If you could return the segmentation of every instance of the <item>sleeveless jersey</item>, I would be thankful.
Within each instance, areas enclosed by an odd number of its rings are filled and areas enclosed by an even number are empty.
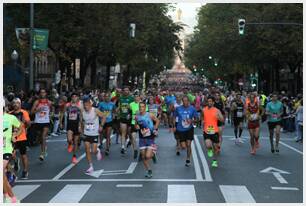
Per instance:
[[[50,111],[51,105],[48,99],[40,99],[39,101],[38,99],[38,104],[37,106],[38,110],[35,114],[35,118],[34,122],[37,123],[50,123]]]
[[[67,114],[67,120],[68,124],[76,124],[80,121],[80,117],[81,111],[79,107],[75,105],[71,105],[71,103],[67,108],[66,110]]]
[[[92,109],[88,112],[85,111],[85,109],[82,113],[84,124],[84,134],[88,136],[98,136],[99,134],[99,119],[94,107],[92,107]]]
[[[249,111],[250,117],[250,121],[254,121],[258,120],[258,115],[259,107],[257,103],[254,103],[254,105],[251,105],[250,101],[247,105],[248,105],[247,108],[248,113]]]
[[[150,113],[157,117],[158,113],[158,106],[159,105],[155,104],[150,105],[149,103],[148,107],[149,113]]]
[[[203,110],[204,117],[203,126],[203,131],[207,134],[212,134],[218,133],[218,119],[217,117],[218,109],[214,107],[210,108],[206,107]]]

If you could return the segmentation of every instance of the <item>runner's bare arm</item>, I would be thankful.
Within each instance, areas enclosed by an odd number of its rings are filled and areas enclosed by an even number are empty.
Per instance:
[[[31,114],[35,114],[37,111],[38,100],[36,100],[33,105],[31,110]]]
[[[102,119],[101,124],[102,127],[105,123],[106,121],[106,116],[98,109],[96,109],[96,112],[98,116]]]
[[[155,122],[154,128],[157,129],[158,129],[160,121],[155,115],[151,114],[150,115],[151,119]]]

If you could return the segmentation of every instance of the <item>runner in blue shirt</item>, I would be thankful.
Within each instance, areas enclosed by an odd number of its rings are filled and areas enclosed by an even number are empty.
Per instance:
[[[197,113],[196,109],[192,106],[190,105],[189,100],[187,96],[184,96],[182,100],[183,101],[183,105],[176,108],[174,114],[173,125],[177,126],[173,128],[173,132],[177,132],[177,134],[180,140],[182,150],[183,149],[187,147],[187,157],[185,166],[188,167],[191,165],[190,159],[191,157],[191,143],[194,138],[194,126],[192,126],[196,123],[197,119]]]
[[[279,153],[279,149],[278,147],[280,138],[280,134],[281,124],[282,118],[281,118],[283,111],[283,105],[278,99],[278,97],[276,93],[275,92],[272,96],[271,102],[268,103],[266,107],[266,113],[268,117],[268,121],[269,133],[271,147],[271,151],[273,154],[275,150],[276,153]],[[274,129],[276,130],[275,133],[276,140],[275,145],[275,149],[274,146],[274,142],[273,137],[274,133]]]
[[[103,131],[105,131],[106,141],[106,146],[105,155],[108,156],[109,154],[110,143],[111,129],[112,129],[113,113],[114,113],[116,108],[115,103],[111,102],[110,99],[111,101],[110,93],[108,92],[104,94],[104,101],[99,103],[98,107],[101,112],[106,116],[106,122],[104,125]],[[101,151],[102,146],[102,138],[99,147]]]

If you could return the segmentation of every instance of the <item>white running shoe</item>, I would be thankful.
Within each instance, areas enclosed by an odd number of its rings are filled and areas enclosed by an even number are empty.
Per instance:
[[[51,136],[57,136],[55,137],[60,136],[58,134],[54,133],[52,133]]]

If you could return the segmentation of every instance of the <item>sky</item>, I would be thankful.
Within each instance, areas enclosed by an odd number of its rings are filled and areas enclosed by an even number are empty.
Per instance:
[[[182,21],[190,27],[186,28],[186,33],[192,33],[193,31],[194,26],[198,25],[197,24],[197,18],[196,20],[197,14],[197,9],[201,7],[202,5],[206,5],[203,3],[177,3],[176,6],[177,10],[179,7],[182,11]],[[176,17],[176,11],[172,11],[174,12],[169,12],[169,13],[175,21]]]

